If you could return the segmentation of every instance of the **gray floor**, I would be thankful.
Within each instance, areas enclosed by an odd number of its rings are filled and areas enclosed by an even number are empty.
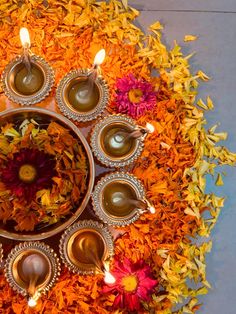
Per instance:
[[[199,97],[211,96],[215,103],[215,111],[207,115],[209,126],[221,121],[220,129],[228,132],[227,146],[236,152],[236,86],[235,82],[236,70],[236,43],[235,39],[236,23],[236,0],[145,0],[133,0],[128,3],[140,10],[142,15],[137,19],[141,27],[146,30],[148,25],[159,19],[165,27],[163,40],[169,47],[173,46],[174,38],[182,46],[185,53],[196,51],[197,53],[191,61],[193,71],[201,69],[212,77],[212,81],[202,85],[199,91]],[[200,299],[204,304],[199,313],[204,314],[236,314],[236,299],[235,295],[236,287],[236,217],[236,168],[226,168],[227,174],[224,187],[220,189],[210,183],[208,190],[226,196],[226,202],[216,227],[212,234],[213,248],[207,259],[208,263],[207,267],[208,279],[213,287],[209,294]],[[184,34],[193,34],[199,36],[199,40],[189,43],[183,43]]]

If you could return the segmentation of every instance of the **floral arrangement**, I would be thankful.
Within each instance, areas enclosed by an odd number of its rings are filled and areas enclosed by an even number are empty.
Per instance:
[[[125,257],[123,262],[119,261],[116,261],[113,268],[113,274],[116,279],[116,282],[104,287],[103,292],[106,293],[112,292],[116,294],[116,297],[113,304],[113,308],[128,309],[132,311],[137,310],[141,310],[141,301],[150,301],[151,297],[150,296],[154,289],[157,285],[157,280],[155,280],[152,274],[151,269],[149,265],[145,264],[143,260],[133,263]]]
[[[76,139],[70,134],[69,130],[54,122],[50,122],[46,128],[42,128],[37,122],[33,120],[25,120],[18,126],[9,123],[1,127],[0,138],[0,219],[5,225],[9,222],[13,223],[15,231],[32,231],[36,229],[42,229],[59,221],[66,216],[71,215],[78,204],[79,201],[86,189],[87,169],[87,162],[85,154],[81,146]]]
[[[117,106],[117,111],[120,113],[127,114],[134,118],[136,118],[146,113],[145,112],[154,108],[156,104],[156,95],[151,84],[143,80],[139,80],[135,78],[132,74],[117,80],[116,89],[115,105]]]
[[[154,125],[156,131],[147,137],[144,150],[133,169],[133,173],[144,183],[148,196],[157,209],[155,214],[144,214],[134,224],[118,229],[123,234],[115,242],[115,255],[111,270],[118,278],[116,285],[106,286],[103,282],[101,275],[92,276],[72,275],[65,268],[59,281],[47,296],[43,297],[34,310],[28,308],[24,298],[14,293],[7,284],[3,275],[0,275],[0,311],[5,314],[40,313],[96,313],[100,314],[117,313],[158,313],[162,314],[177,313],[195,313],[200,307],[197,296],[206,293],[211,286],[206,277],[205,254],[211,250],[211,241],[206,241],[204,237],[209,237],[224,204],[224,199],[216,195],[205,193],[206,175],[210,174],[216,178],[216,185],[222,185],[222,178],[217,166],[225,164],[235,165],[236,155],[217,142],[226,139],[226,133],[216,133],[216,125],[206,131],[204,112],[214,108],[211,98],[207,97],[206,101],[197,98],[197,89],[200,82],[206,82],[210,78],[203,72],[191,73],[189,62],[191,55],[185,57],[177,43],[170,51],[161,41],[161,31],[163,27],[158,21],[149,27],[151,34],[146,35],[131,22],[140,14],[136,9],[128,7],[127,1],[112,0],[108,2],[97,2],[93,0],[55,1],[51,0],[18,2],[11,0],[2,0],[0,7],[1,24],[0,41],[0,49],[2,56],[0,71],[20,50],[18,31],[22,24],[29,25],[34,53],[41,55],[53,66],[56,72],[56,83],[72,68],[89,68],[95,54],[100,48],[105,48],[108,53],[102,69],[111,91],[110,112],[124,112],[136,118],[138,123],[144,126],[147,121]],[[52,108],[52,97],[40,104],[45,107]],[[0,108],[5,109],[6,99],[0,96]],[[159,77],[152,76],[152,70],[157,70]],[[195,237],[202,237],[200,244],[196,244]],[[188,35],[187,40],[197,39]]]

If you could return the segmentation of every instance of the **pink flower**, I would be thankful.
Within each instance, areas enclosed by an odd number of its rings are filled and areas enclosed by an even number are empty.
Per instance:
[[[112,274],[116,279],[116,283],[107,285],[103,288],[103,292],[108,293],[108,292],[115,293],[116,297],[113,304],[113,309],[119,308],[131,310],[140,310],[141,306],[140,301],[150,301],[150,296],[154,289],[157,284],[157,280],[154,279],[151,270],[150,266],[141,260],[133,264],[129,259],[125,258],[123,262],[116,260]]]
[[[117,111],[120,113],[127,114],[134,118],[136,118],[144,114],[148,110],[153,109],[156,103],[156,94],[153,89],[152,85],[148,82],[140,79],[138,81],[131,73],[127,76],[117,80],[116,88],[117,87],[115,102],[116,102]]]
[[[26,201],[31,201],[35,195],[37,191],[45,188],[49,188],[52,184],[52,177],[56,175],[55,167],[56,163],[52,156],[36,149],[27,149],[22,149],[18,152],[14,154],[12,159],[8,159],[6,163],[4,168],[0,172],[0,177],[1,181],[5,184],[6,188],[10,190],[16,196],[21,198],[22,196]]]

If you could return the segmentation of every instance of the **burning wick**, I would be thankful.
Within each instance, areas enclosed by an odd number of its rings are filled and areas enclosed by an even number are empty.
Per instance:
[[[28,306],[31,307],[35,307],[37,305],[37,301],[31,297],[32,298],[29,298],[28,302]]]
[[[98,75],[99,69],[100,71],[100,66],[103,62],[105,58],[106,54],[104,49],[101,49],[95,56],[92,69],[91,70],[88,76],[89,76],[89,78],[93,80],[94,81],[95,81]]]
[[[126,141],[132,138],[136,139],[137,138],[144,137],[148,134],[153,133],[155,130],[154,126],[152,124],[148,123],[147,123],[145,128],[141,126],[139,126],[133,131],[129,133],[125,131],[118,132],[115,136],[114,138],[117,143],[121,143]]]
[[[28,306],[31,307],[35,307],[37,304],[38,299],[39,299],[41,294],[40,293],[39,291],[36,291],[33,296],[28,299]]]
[[[85,87],[79,91],[80,102],[81,101],[86,102],[87,100],[91,98],[91,94],[92,94],[94,88],[94,84],[100,70],[100,66],[103,62],[105,58],[105,50],[103,49],[101,49],[95,56],[92,68],[91,69],[88,74],[87,83]]]
[[[98,256],[93,250],[89,249],[88,251],[89,253],[89,257],[91,261],[95,266],[97,268],[98,272],[104,275],[104,282],[110,284],[114,283],[116,280],[114,276],[109,272],[109,267],[107,263],[101,261]]]
[[[152,214],[155,214],[156,211],[154,206],[150,203],[148,199],[144,198],[146,199],[144,199],[147,204],[149,212]]]
[[[140,213],[144,213],[144,212],[148,211],[152,214],[154,214],[156,212],[154,207],[145,197],[144,200],[140,200],[130,199],[126,200],[129,204],[133,205],[139,208],[140,212]]]
[[[27,28],[21,28],[20,31],[20,38],[23,49],[23,62],[27,70],[28,74],[25,78],[25,83],[27,84],[31,81],[32,75],[30,57],[29,51],[30,45],[30,40],[29,33]]]
[[[116,280],[114,276],[108,271],[105,270],[104,273],[105,277],[104,275],[104,282],[107,284],[112,284],[116,282]]]
[[[152,124],[148,123],[146,125],[146,129],[149,134],[153,133],[155,130],[154,126]]]
[[[98,254],[96,249],[95,251],[93,247],[88,246],[87,249],[87,254],[90,260],[94,265],[97,268],[98,272],[104,275],[104,281],[105,283],[110,284],[114,283],[116,280],[114,276],[110,273],[109,268],[109,264],[106,260],[106,262],[103,262],[99,259]]]
[[[128,203],[128,204],[133,205],[138,209],[141,214],[147,211],[148,211],[152,214],[156,213],[155,212],[155,209],[153,205],[145,198],[142,200],[138,199],[126,198],[121,197],[117,197],[113,200],[115,204],[116,205],[121,207],[122,206],[123,206]]]
[[[110,273],[109,268],[109,262],[107,261],[103,263],[104,267],[104,282],[107,284],[112,284],[116,282],[116,278]]]

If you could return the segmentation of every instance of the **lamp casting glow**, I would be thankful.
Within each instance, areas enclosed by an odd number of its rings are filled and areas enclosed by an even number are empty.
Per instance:
[[[41,294],[37,289],[34,294],[28,299],[28,306],[33,308],[34,307],[37,305],[37,301],[38,301],[41,295]]]
[[[37,305],[37,301],[32,297],[30,298],[29,298],[28,302],[28,306],[31,307],[35,307]]]
[[[146,125],[146,129],[147,129],[149,133],[153,133],[155,130],[154,126],[152,124],[148,123]]]
[[[104,282],[107,284],[112,284],[116,282],[116,280],[114,276],[108,271],[105,270],[104,273]]]
[[[105,58],[106,55],[105,50],[105,49],[101,49],[95,56],[93,64],[95,65],[93,66],[100,66],[103,62]]]
[[[150,206],[149,209],[149,210],[151,214],[155,214],[156,210],[155,210],[154,206]]]
[[[31,41],[30,43],[30,38],[29,33],[27,28],[21,28],[20,31],[20,37],[21,43],[24,49],[25,47],[26,49],[30,47]]]
[[[156,213],[156,209],[155,208],[146,197],[145,200],[145,201],[148,207],[147,206],[147,210],[152,214],[155,214]]]

